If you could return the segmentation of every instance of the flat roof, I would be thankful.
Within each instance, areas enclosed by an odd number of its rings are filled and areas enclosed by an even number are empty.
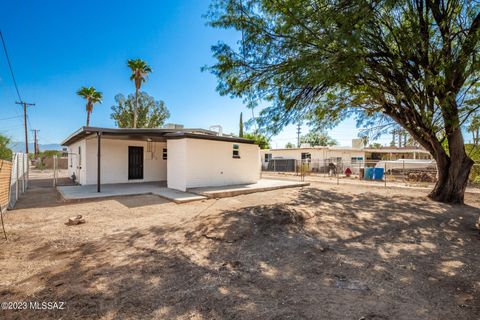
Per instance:
[[[107,136],[125,136],[129,139],[146,139],[151,138],[174,139],[191,138],[198,139],[224,141],[253,144],[254,140],[225,136],[220,136],[214,131],[204,129],[194,128],[169,129],[163,128],[113,128],[87,127],[83,126],[78,130],[73,133],[63,141],[61,143],[62,146],[68,146],[89,136],[92,134],[100,133]]]
[[[226,136],[212,135],[200,134],[188,132],[176,132],[172,133],[165,134],[166,139],[181,139],[188,138],[208,140],[222,141],[242,143],[250,144],[254,144],[256,142],[253,140],[243,138]]]

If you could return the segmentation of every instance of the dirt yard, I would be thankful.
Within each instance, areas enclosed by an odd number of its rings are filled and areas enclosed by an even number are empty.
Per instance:
[[[469,195],[465,206],[443,205],[427,200],[421,191],[319,184],[300,189],[287,189],[222,199],[177,205],[153,196],[140,196],[70,204],[59,203],[52,188],[48,184],[31,188],[6,217],[6,228],[10,239],[0,245],[0,301],[66,302],[65,310],[40,310],[0,311],[3,319],[347,319],[480,319],[480,234],[473,226],[480,213],[480,195]],[[77,226],[64,226],[67,217],[82,214],[87,222]]]

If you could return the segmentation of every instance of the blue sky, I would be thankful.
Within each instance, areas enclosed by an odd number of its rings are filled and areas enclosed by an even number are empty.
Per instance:
[[[0,13],[0,27],[4,35],[22,97],[26,102],[35,102],[36,106],[28,108],[30,128],[40,129],[39,136],[40,143],[58,143],[85,123],[86,117],[84,101],[74,93],[80,86],[94,86],[104,94],[103,104],[95,106],[91,121],[91,126],[114,127],[114,122],[109,118],[116,93],[128,94],[135,91],[125,62],[130,58],[142,58],[150,64],[154,71],[142,89],[158,99],[164,100],[172,115],[168,122],[180,123],[186,126],[207,128],[211,125],[221,124],[226,132],[238,132],[239,113],[243,111],[245,120],[251,116],[251,111],[245,108],[241,100],[222,97],[215,91],[216,77],[200,70],[202,66],[214,64],[210,47],[220,40],[233,44],[238,40],[239,34],[233,31],[213,29],[205,25],[203,14],[207,12],[211,0],[179,1],[168,0],[130,1],[46,1],[4,0]],[[0,51],[0,133],[8,135],[15,141],[23,141],[23,124],[21,108],[14,103],[17,99],[4,54]],[[343,145],[349,145],[357,133],[353,120],[347,120],[329,133]],[[296,127],[290,126],[272,140],[272,147],[283,147],[288,141],[296,142]],[[301,132],[306,133],[309,129],[304,125]],[[142,19],[136,19],[137,12],[142,15]]]

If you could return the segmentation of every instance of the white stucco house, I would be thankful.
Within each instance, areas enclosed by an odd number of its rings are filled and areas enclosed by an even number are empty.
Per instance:
[[[214,131],[199,129],[166,129],[162,128],[144,129],[126,129],[90,127],[82,127],[62,142],[63,146],[67,147],[69,176],[73,176],[80,185],[96,185],[99,193],[103,184],[150,182],[166,182],[168,188],[184,191],[190,188],[255,183],[260,179],[261,164],[259,147],[251,140],[221,135]]]

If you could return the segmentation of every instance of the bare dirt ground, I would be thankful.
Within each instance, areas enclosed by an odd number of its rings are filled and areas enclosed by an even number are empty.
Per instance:
[[[153,196],[139,196],[69,204],[61,203],[48,183],[39,185],[32,182],[30,190],[18,201],[17,209],[9,212],[5,221],[9,240],[0,244],[0,301],[66,301],[66,310],[0,310],[3,319],[350,319],[480,319],[480,234],[473,226],[480,213],[480,196],[469,194],[466,206],[451,206],[428,201],[422,191],[324,184],[316,183],[301,189],[288,189],[178,205]],[[77,226],[63,225],[67,218],[81,213],[88,222]]]

